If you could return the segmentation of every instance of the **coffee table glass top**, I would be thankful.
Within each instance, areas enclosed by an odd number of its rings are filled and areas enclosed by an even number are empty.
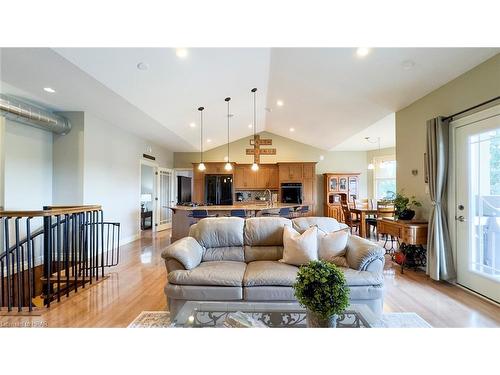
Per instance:
[[[307,326],[306,315],[306,310],[297,303],[269,302],[234,302],[188,301],[179,312],[173,322],[173,327],[223,327],[228,315],[232,313],[241,312],[261,325],[273,328],[304,328]],[[337,323],[337,328],[369,328],[378,326],[379,320],[368,306],[360,304],[353,304],[348,307],[344,314],[339,315]]]

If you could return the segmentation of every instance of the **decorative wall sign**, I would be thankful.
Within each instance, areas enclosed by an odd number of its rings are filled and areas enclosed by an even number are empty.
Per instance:
[[[261,145],[272,145],[272,139],[260,139],[260,135],[255,135],[253,139],[250,140],[250,144],[254,148],[246,149],[246,155],[254,155],[254,163],[260,164],[260,155],[276,155],[276,148],[260,148]]]

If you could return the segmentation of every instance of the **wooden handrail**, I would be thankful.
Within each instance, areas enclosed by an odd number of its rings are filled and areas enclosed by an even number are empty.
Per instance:
[[[79,206],[48,206],[43,210],[16,211],[0,211],[0,217],[36,217],[55,216],[60,215],[77,213],[94,211],[98,211],[102,209],[102,205],[83,205]]]

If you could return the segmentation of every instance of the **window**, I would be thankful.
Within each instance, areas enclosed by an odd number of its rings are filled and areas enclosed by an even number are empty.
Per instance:
[[[373,161],[374,167],[374,197],[377,199],[382,199],[392,194],[390,192],[396,192],[396,164],[395,155],[386,156],[374,157]]]

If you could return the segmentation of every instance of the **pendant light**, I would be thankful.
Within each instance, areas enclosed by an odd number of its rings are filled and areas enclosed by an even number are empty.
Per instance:
[[[200,112],[200,162],[198,166],[198,170],[201,171],[205,171],[206,169],[206,167],[204,163],[203,162],[203,113],[204,107],[199,107],[198,109]]]
[[[375,165],[373,163],[369,163],[367,169],[369,170],[373,170],[375,169]],[[379,164],[379,168],[382,169],[386,168],[386,164],[385,161],[383,161]],[[380,137],[377,137],[378,147],[379,155],[380,153],[381,148],[380,145]],[[365,140],[369,142],[370,143],[377,143],[375,142],[370,141],[370,137],[365,137]]]
[[[255,146],[256,138],[256,94],[257,88],[253,88],[251,91],[252,92],[254,97],[253,104],[253,120],[254,118],[253,125],[254,140],[254,144]],[[256,163],[257,155],[254,154],[254,161],[251,167],[252,171],[256,171],[255,172],[259,170],[259,165]],[[255,153],[255,148],[254,151]]]
[[[232,98],[228,97],[224,99],[227,103],[227,163],[226,163],[224,168],[226,171],[230,171],[232,170],[232,166],[230,162],[229,153],[229,136],[230,116],[230,105],[229,103],[231,99]]]

